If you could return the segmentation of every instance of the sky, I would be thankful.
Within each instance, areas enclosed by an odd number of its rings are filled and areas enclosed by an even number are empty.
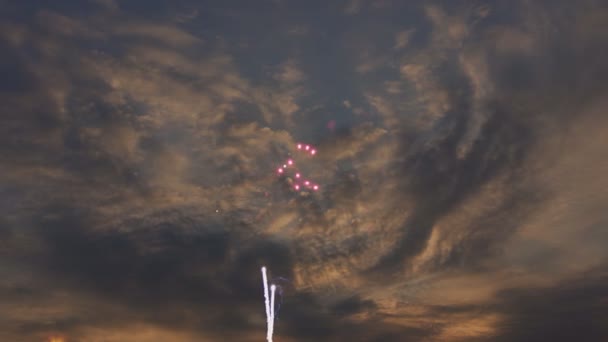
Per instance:
[[[0,1],[0,333],[2,342],[146,342],[265,341],[266,323],[260,266],[267,266],[270,280],[280,286],[274,341],[492,341],[608,341],[608,3],[598,0],[429,1],[367,0],[234,0],[224,1],[164,0]],[[297,178],[276,171],[290,157],[303,175],[319,186],[319,190],[295,190]],[[313,157],[296,149],[297,143],[312,145],[317,153]]]

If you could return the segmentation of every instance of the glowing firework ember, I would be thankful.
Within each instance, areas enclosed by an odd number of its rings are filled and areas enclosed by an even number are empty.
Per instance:
[[[319,190],[320,186],[311,180],[307,180],[301,181],[302,173],[298,169],[295,162],[292,158],[288,158],[286,162],[282,164],[278,167],[277,172],[280,176],[283,176],[293,178],[292,188],[296,191],[304,191],[308,190],[317,191]],[[298,152],[303,153],[309,157],[316,156],[317,150],[313,146],[309,145],[304,145],[300,143],[296,145]]]

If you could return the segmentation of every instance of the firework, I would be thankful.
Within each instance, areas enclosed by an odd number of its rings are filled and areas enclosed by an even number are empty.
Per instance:
[[[282,177],[288,177],[294,181],[291,186],[296,192],[305,191],[319,191],[320,186],[310,179],[304,179],[304,175],[299,170],[295,162],[291,157],[277,167],[277,174]],[[297,153],[309,158],[316,156],[317,150],[313,146],[300,143],[296,145]]]
[[[276,285],[272,284],[270,288],[271,290],[269,297],[269,291],[267,275],[267,271],[265,265],[261,269],[263,281],[264,294],[265,304],[265,308],[267,320],[267,341],[272,342],[273,331],[274,327],[274,307],[275,299]]]

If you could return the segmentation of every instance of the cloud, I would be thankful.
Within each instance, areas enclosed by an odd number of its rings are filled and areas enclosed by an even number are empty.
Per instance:
[[[608,318],[605,311],[600,305],[607,299],[605,266],[595,270],[591,270],[583,276],[568,280],[558,286],[549,288],[534,288],[511,290],[506,290],[499,295],[500,300],[498,305],[507,318],[499,324],[499,336],[496,341],[529,341],[540,338],[549,338],[555,341],[567,341],[573,338],[581,338],[591,341],[602,340],[608,332],[603,324]]]
[[[351,0],[345,8],[344,10],[345,14],[349,15],[353,15],[359,13],[361,9],[362,5],[363,2],[360,0]]]
[[[409,30],[398,32],[395,36],[395,42],[394,49],[399,50],[400,50],[404,48],[408,45],[411,35],[415,31],[411,29]]]
[[[202,43],[200,39],[188,33],[170,26],[154,25],[143,23],[137,24],[125,24],[119,25],[112,30],[117,34],[125,36],[131,36],[135,38],[141,38],[154,39],[161,43],[177,47]]]
[[[0,204],[5,214],[0,221],[0,295],[3,303],[0,340],[37,341],[56,335],[70,341],[259,340],[265,327],[259,267],[266,264],[284,291],[276,335],[284,341],[537,340],[541,337],[600,340],[605,336],[606,239],[605,190],[606,83],[605,8],[591,2],[553,5],[521,3],[480,7],[421,6],[408,12],[398,2],[338,4],[309,24],[306,9],[280,4],[281,15],[265,14],[256,9],[157,3],[136,16],[133,7],[104,2],[108,7],[9,8],[22,19],[3,21],[0,96],[6,110],[0,124]],[[317,195],[295,194],[273,172],[298,141],[309,141],[319,149],[315,158],[296,161],[323,184]],[[345,10],[379,27],[363,35],[343,14]],[[306,35],[285,44],[268,44],[295,27],[307,27]],[[392,25],[391,14],[410,13],[409,29]],[[238,20],[250,17],[265,27],[247,26]],[[354,46],[363,53],[350,55]]]
[[[298,67],[294,60],[287,60],[281,67],[279,72],[275,75],[275,79],[284,83],[291,84],[301,82],[305,78],[303,73]]]
[[[97,4],[107,10],[111,11],[115,11],[119,10],[119,6],[117,2],[114,0],[90,0],[93,2]]]
[[[37,15],[37,20],[39,24],[49,32],[70,37],[78,36],[83,38],[96,39],[103,38],[103,33],[90,28],[86,25],[78,20],[50,11],[40,11]]]

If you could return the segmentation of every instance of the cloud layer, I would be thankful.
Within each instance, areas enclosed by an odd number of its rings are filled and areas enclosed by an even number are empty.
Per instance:
[[[1,1],[0,97],[4,108],[0,126],[0,269],[0,339],[10,341],[263,341],[265,320],[259,268],[265,264],[284,293],[275,330],[276,341],[538,341],[601,341],[608,338],[607,224],[608,182],[607,122],[608,68],[608,8],[599,1],[576,2],[442,2],[350,1],[293,3],[276,1],[254,3],[101,1],[55,4],[35,1],[25,5]],[[319,193],[296,193],[274,171],[300,141],[317,146],[316,158],[297,160],[321,186]]]

